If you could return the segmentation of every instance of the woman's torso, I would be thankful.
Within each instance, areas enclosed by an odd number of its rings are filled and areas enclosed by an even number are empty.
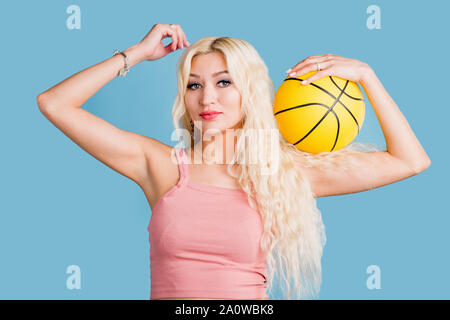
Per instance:
[[[160,198],[161,198],[174,186],[178,183],[180,176],[177,162],[172,162],[171,155],[172,147],[166,146],[166,147],[163,153],[165,156],[165,160],[163,157],[161,166],[163,166],[166,170],[156,170],[159,168],[155,168],[150,174],[153,179],[152,183],[149,183],[141,186],[152,210]],[[231,189],[241,189],[236,179],[232,177],[228,174],[226,165],[213,165],[197,164],[189,163],[190,176],[189,179],[196,182],[208,185]],[[152,299],[155,300],[227,300],[224,298],[216,298],[190,297],[183,297],[179,298],[166,298]],[[266,300],[269,298],[255,298],[250,300]]]
[[[177,163],[172,162],[171,155],[172,147],[164,146],[162,162],[157,168],[152,168],[149,165],[150,175],[153,179],[151,182],[141,186],[152,210],[157,202],[161,198],[174,186],[179,182],[179,171]],[[228,174],[226,165],[217,165],[195,164],[191,163],[189,166],[190,180],[203,184],[215,186],[232,189],[241,189],[237,180]],[[164,166],[164,170],[160,169]]]

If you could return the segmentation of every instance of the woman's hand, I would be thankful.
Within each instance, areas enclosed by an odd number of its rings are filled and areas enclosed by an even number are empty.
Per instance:
[[[317,63],[319,63],[321,70],[317,72],[303,81],[302,84],[308,84],[326,76],[335,76],[355,82],[362,82],[371,69],[369,65],[363,62],[353,59],[337,56],[333,54],[326,54],[324,55],[320,55],[310,56],[300,62],[290,69],[286,71],[290,76],[297,77],[301,76],[312,71],[317,71]]]
[[[143,55],[145,60],[150,60],[150,61],[159,59],[165,56],[171,52],[177,49],[183,49],[184,46],[188,46],[190,45],[186,38],[185,34],[179,25],[175,24],[155,24],[144,38],[139,42],[138,46]],[[167,37],[172,37],[172,42],[164,47],[161,40]]]

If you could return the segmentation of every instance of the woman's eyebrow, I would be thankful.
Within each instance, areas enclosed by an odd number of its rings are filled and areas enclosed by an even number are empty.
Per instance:
[[[213,74],[214,78],[215,77],[219,75],[224,73],[228,73],[228,71],[226,70],[222,71],[221,71]],[[195,77],[197,77],[198,79],[199,75],[193,74],[191,72],[190,76]]]

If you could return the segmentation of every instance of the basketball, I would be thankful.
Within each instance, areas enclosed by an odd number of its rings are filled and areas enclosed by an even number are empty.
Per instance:
[[[344,147],[354,140],[363,125],[365,114],[365,105],[363,95],[357,83],[334,76],[326,76],[304,86],[300,82],[318,72],[314,71],[298,77],[287,77],[277,90],[274,101],[273,110],[281,134],[286,141],[292,144],[301,151],[312,153],[329,152],[338,150]]]

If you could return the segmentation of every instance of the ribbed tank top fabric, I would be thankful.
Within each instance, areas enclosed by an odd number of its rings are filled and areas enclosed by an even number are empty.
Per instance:
[[[242,299],[268,298],[266,292],[267,284],[266,257],[260,247],[259,243],[263,230],[262,220],[258,211],[249,205],[246,193],[242,190],[214,186],[192,181],[189,175],[189,161],[183,148],[173,148],[177,160],[180,175],[178,183],[160,198],[153,208],[149,224],[151,290],[150,299],[183,297],[201,298]]]

